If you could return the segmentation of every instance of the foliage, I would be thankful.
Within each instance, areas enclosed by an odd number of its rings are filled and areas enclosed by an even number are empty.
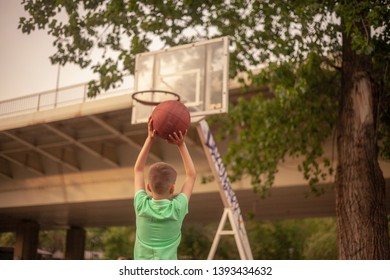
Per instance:
[[[271,221],[250,221],[245,224],[254,259],[283,259],[337,259],[336,232],[335,218],[318,218],[316,219],[302,219]],[[117,259],[121,257],[131,260],[135,236],[135,227],[111,227],[107,228],[87,228],[86,250],[104,252],[104,259]],[[190,259],[201,260],[207,258],[217,227],[216,223],[207,225],[184,225],[182,231],[182,240],[178,250],[178,259]],[[66,230],[57,230],[47,231],[40,231],[39,240],[39,248],[51,252],[59,251],[64,252],[65,248]],[[214,259],[239,259],[239,254],[233,236],[222,236]],[[15,243],[15,233],[0,233],[0,247],[13,247]]]
[[[129,259],[133,259],[133,248],[135,240],[135,229],[131,227],[111,227],[102,232],[101,238],[104,251],[104,257],[107,259],[117,259],[121,257]]]
[[[246,228],[254,259],[261,260],[282,260],[295,259],[293,260],[314,259],[324,260],[329,259],[337,259],[336,223],[334,218],[309,218],[307,219],[299,219],[272,221],[250,221],[246,223]],[[189,229],[183,229],[183,241],[180,246],[179,252],[187,252],[195,249],[198,252],[203,252],[192,259],[206,259],[212,243],[217,225],[209,225],[205,227],[197,227],[196,234],[187,235]],[[239,259],[239,253],[233,236],[222,236],[214,258],[223,260],[234,259]],[[204,241],[198,243],[198,238]],[[195,232],[190,226],[190,231]]]
[[[282,231],[283,224],[279,223],[271,223],[249,223],[247,231],[250,242],[252,246],[252,252],[255,259],[293,259],[293,254],[296,259],[300,259],[298,251],[295,247],[294,240],[291,240],[291,238],[294,233],[289,227],[285,227]]]
[[[66,237],[66,230],[43,230],[39,232],[39,248],[48,251],[52,253],[57,252],[55,251],[64,252],[65,251]]]
[[[254,259],[284,259],[282,260],[293,259],[297,260],[304,259],[337,259],[337,250],[335,229],[336,225],[335,220],[330,218],[320,218],[316,219],[303,219],[283,220],[272,222],[249,222],[247,226],[248,235],[252,248]],[[318,237],[328,236],[328,243],[324,244],[318,241]],[[324,251],[321,246],[326,247]]]
[[[14,233],[12,232],[4,232],[0,233],[0,247],[13,247],[16,241],[16,238]]]
[[[19,27],[23,32],[28,34],[37,29],[45,29],[54,39],[53,43],[57,51],[50,58],[53,63],[62,65],[73,63],[83,68],[89,67],[100,76],[100,81],[91,81],[89,92],[92,96],[121,82],[123,75],[134,72],[134,56],[149,49],[154,41],[159,41],[165,46],[172,46],[212,37],[229,36],[231,40],[231,49],[234,60],[231,64],[231,72],[232,76],[251,67],[259,65],[272,59],[300,61],[310,50],[322,54],[339,48],[339,38],[333,35],[338,27],[332,20],[332,15],[336,6],[336,1],[326,1],[321,3],[312,0],[296,1],[275,0],[271,1],[246,1],[242,0],[228,1],[193,1],[189,0],[145,1],[122,0],[106,1],[23,0],[22,4],[29,15],[20,18]],[[102,60],[94,63],[92,57],[93,51],[102,55]]]
[[[288,157],[293,157],[305,156],[299,167],[311,187],[318,195],[322,191],[315,186],[319,183],[326,180],[328,175],[333,175],[332,159],[323,157],[323,144],[331,135],[338,111],[337,102],[337,94],[339,90],[339,73],[322,67],[322,59],[313,53],[309,53],[307,61],[297,68],[289,63],[273,64],[257,76],[257,83],[268,84],[275,98],[267,99],[260,94],[256,95],[248,102],[242,98],[236,105],[231,107],[229,114],[222,122],[223,124],[219,130],[231,139],[228,152],[225,157],[225,162],[233,172],[232,180],[240,179],[243,174],[250,174],[254,188],[263,191],[272,186],[279,162]],[[214,119],[222,120],[218,117]]]
[[[305,259],[314,260],[333,260],[337,259],[337,249],[336,226],[332,226],[329,231],[324,231],[313,234],[307,241],[306,245],[303,252]]]
[[[211,245],[207,235],[202,228],[192,225],[191,226],[183,227],[182,232],[182,239],[180,245],[178,249],[178,259],[191,259],[196,260],[203,259],[207,259],[208,251],[204,249],[207,248]]]

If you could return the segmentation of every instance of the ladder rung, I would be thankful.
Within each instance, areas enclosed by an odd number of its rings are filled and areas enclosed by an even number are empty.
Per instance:
[[[222,235],[234,235],[235,234],[233,230],[228,231],[226,230],[224,231],[220,231],[219,234]]]

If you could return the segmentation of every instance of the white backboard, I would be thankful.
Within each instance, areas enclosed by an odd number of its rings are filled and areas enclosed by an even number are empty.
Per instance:
[[[200,42],[178,46],[162,50],[138,54],[136,57],[135,72],[135,83],[134,88],[135,92],[144,91],[163,90],[176,93],[180,96],[180,100],[189,108],[192,121],[199,119],[198,117],[215,114],[224,113],[228,111],[228,82],[229,60],[228,41],[228,37],[223,37]],[[153,109],[153,106],[147,106],[133,100],[134,102],[132,118],[132,124],[146,123]],[[168,94],[145,92],[136,96],[142,100],[158,102],[175,98]]]

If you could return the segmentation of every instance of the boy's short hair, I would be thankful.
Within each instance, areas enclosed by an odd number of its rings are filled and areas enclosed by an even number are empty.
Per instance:
[[[149,171],[148,177],[150,186],[154,192],[158,194],[162,194],[166,193],[171,185],[175,183],[177,175],[177,173],[175,169],[169,164],[163,162],[159,162],[151,165]]]

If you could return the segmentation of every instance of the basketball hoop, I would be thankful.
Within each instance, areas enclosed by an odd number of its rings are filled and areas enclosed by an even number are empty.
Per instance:
[[[139,97],[143,94],[146,93],[152,93],[152,94],[156,93],[160,94],[171,95],[173,99],[171,100],[175,100],[180,101],[180,96],[176,93],[168,91],[162,90],[144,90],[142,91],[137,91],[132,94],[132,99],[133,99],[140,103],[144,105],[152,106],[156,106],[160,104],[162,101],[156,102],[158,101],[151,101],[143,100]]]

